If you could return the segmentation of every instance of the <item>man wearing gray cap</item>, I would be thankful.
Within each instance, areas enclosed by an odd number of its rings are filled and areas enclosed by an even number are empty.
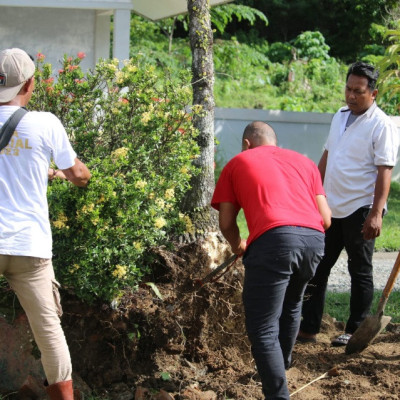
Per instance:
[[[69,351],[60,322],[61,310],[58,291],[59,285],[55,279],[52,263],[52,241],[50,223],[48,218],[47,189],[49,165],[51,158],[67,179],[75,185],[83,187],[87,185],[91,175],[87,167],[77,157],[69,141],[65,130],[57,117],[49,112],[28,112],[22,118],[15,129],[9,142],[0,152],[0,273],[5,277],[17,296],[27,315],[35,340],[41,352],[41,359],[47,380],[44,385],[51,400],[73,400],[72,369]],[[29,55],[21,49],[14,48],[0,51],[0,129],[18,109],[26,106],[31,98],[34,87],[35,66]],[[29,387],[22,387],[25,394],[29,392]]]

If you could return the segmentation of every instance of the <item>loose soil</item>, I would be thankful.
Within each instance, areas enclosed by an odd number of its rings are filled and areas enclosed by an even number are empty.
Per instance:
[[[240,260],[218,281],[204,285],[200,290],[196,290],[196,280],[210,272],[209,264],[221,262],[228,254],[221,254],[219,259],[211,259],[208,251],[197,245],[185,245],[172,252],[158,249],[158,260],[148,281],[154,282],[162,295],[162,301],[147,284],[122,298],[117,310],[102,304],[86,306],[68,293],[63,294],[63,324],[70,347],[75,372],[92,390],[94,397],[120,400],[169,399],[196,399],[200,400],[225,399],[263,399],[261,387],[245,332],[241,296],[243,277],[243,267]],[[322,331],[316,344],[296,344],[293,356],[293,365],[286,373],[291,394],[335,367],[337,373],[318,380],[292,396],[294,400],[349,399],[380,400],[399,399],[400,387],[400,326],[392,324],[362,354],[346,355],[343,348],[330,347],[330,340],[343,331],[343,324],[325,315]]]

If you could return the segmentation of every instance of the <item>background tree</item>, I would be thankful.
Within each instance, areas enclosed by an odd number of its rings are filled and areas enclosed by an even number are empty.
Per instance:
[[[353,61],[358,53],[371,41],[369,29],[372,22],[384,24],[391,11],[398,7],[398,0],[261,0],[236,0],[237,3],[250,6],[261,11],[268,17],[269,25],[267,29],[261,25],[259,20],[255,22],[255,27],[260,36],[270,42],[284,42],[292,40],[304,31],[320,31],[326,39],[327,44],[331,47],[331,55],[349,62]],[[238,21],[234,21],[227,29],[227,33],[238,35],[238,31],[249,29]],[[244,37],[251,38],[251,35],[241,35]]]
[[[397,21],[398,29],[387,30],[385,37],[389,40],[390,44],[386,49],[384,54],[378,66],[380,70],[380,76],[378,82],[379,94],[378,101],[386,107],[392,106],[392,114],[397,115],[400,109],[399,102],[400,104],[400,20]]]

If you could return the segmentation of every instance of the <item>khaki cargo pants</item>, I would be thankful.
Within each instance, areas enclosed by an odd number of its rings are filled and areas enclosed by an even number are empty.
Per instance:
[[[69,350],[61,325],[60,318],[62,311],[58,289],[59,285],[55,278],[51,259],[46,259],[22,256],[0,255],[0,274],[4,276],[16,294],[27,316],[36,342],[41,353],[41,359],[48,383],[50,384],[71,379],[72,368]]]

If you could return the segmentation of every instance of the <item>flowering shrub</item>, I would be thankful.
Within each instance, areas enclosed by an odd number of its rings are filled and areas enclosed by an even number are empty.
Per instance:
[[[44,62],[44,56],[40,54],[36,76],[36,87],[29,109],[51,111],[60,118],[80,159],[87,164],[92,173],[92,178],[87,189],[77,188],[67,181],[53,180],[49,185],[48,196],[53,236],[54,264],[57,276],[65,286],[73,287],[80,297],[88,301],[98,298],[109,301],[117,299],[126,288],[135,288],[146,273],[151,260],[149,248],[169,243],[171,236],[193,229],[190,219],[179,212],[179,202],[188,189],[191,175],[196,173],[191,160],[198,155],[195,130],[192,125],[190,116],[186,110],[191,98],[189,76],[182,76],[179,81],[172,82],[167,76],[156,75],[153,66],[142,64],[140,58],[128,60],[120,69],[118,60],[100,61],[92,71],[84,74],[79,64],[85,53],[78,53],[77,57],[64,57],[62,68],[55,74],[51,65]]]

